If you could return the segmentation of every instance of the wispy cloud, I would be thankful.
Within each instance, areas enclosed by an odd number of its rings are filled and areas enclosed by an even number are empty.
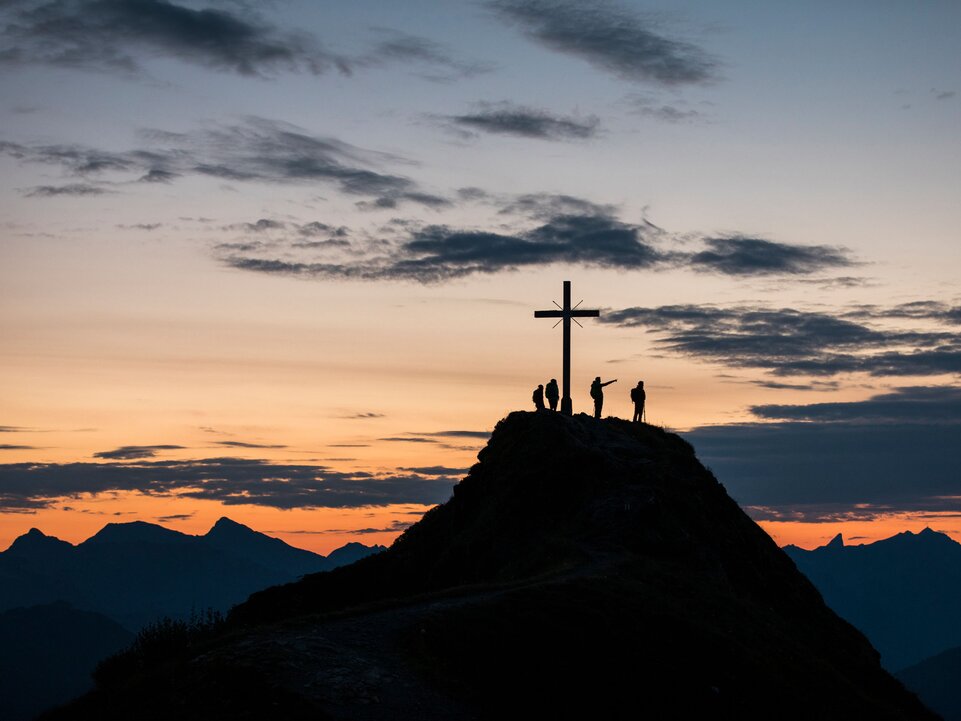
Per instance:
[[[156,444],[154,445],[133,445],[123,446],[112,450],[96,452],[92,457],[111,460],[132,460],[156,457],[158,451],[165,450],[175,450],[184,449],[184,446],[169,444]]]
[[[550,49],[583,59],[600,69],[632,82],[649,82],[671,86],[708,82],[716,77],[717,61],[696,45],[664,35],[650,19],[632,11],[604,1],[587,3],[570,0],[491,0],[486,4],[502,19],[519,27],[528,37]]]
[[[761,238],[742,236],[704,238],[707,249],[690,255],[689,262],[694,269],[730,275],[807,274],[824,269],[849,266],[852,262],[843,249],[827,246],[804,246],[781,243]]]
[[[597,134],[600,121],[596,116],[583,117],[558,115],[545,110],[517,105],[507,102],[499,103],[479,103],[474,112],[458,115],[442,116],[441,120],[461,133],[474,136],[479,132],[549,140],[574,140],[590,138]]]
[[[47,185],[35,186],[24,191],[25,197],[35,197],[40,198],[64,196],[98,196],[113,192],[106,188],[96,185],[85,183],[71,183],[58,186]]]
[[[265,444],[249,442],[224,440],[226,441],[215,441],[215,444],[227,447],[253,449],[274,449],[287,448],[288,446],[281,444]]]
[[[41,186],[30,191],[33,196],[46,196],[64,194],[89,195],[107,192],[103,184],[108,181],[115,184],[136,182],[153,173],[162,173],[168,181],[187,176],[202,176],[237,182],[309,185],[326,183],[348,196],[363,196],[394,205],[408,201],[434,207],[447,201],[419,188],[413,180],[405,176],[381,172],[377,169],[384,164],[407,162],[396,156],[363,149],[330,137],[319,136],[292,125],[259,117],[248,117],[240,123],[208,126],[188,133],[172,133],[159,130],[141,131],[142,146],[128,151],[106,151],[79,145],[27,145],[0,141],[0,153],[23,162],[59,166],[67,175],[84,178],[85,182],[59,186]],[[91,185],[90,178],[96,178],[101,184]]]
[[[688,102],[680,98],[667,99],[656,94],[644,93],[632,93],[624,99],[632,114],[669,123],[690,123],[706,121],[707,117],[703,109],[696,109],[689,106]]]
[[[438,42],[422,37],[385,28],[374,28],[374,32],[380,37],[370,50],[353,60],[352,67],[377,67],[388,64],[397,63],[410,64],[422,67],[421,76],[426,79],[441,82],[446,82],[490,72],[493,68],[490,64],[476,61],[467,61],[457,58],[451,50]]]

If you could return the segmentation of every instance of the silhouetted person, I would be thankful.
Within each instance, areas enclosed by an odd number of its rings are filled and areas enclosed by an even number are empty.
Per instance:
[[[603,387],[615,382],[617,379],[602,383],[600,377],[596,377],[591,386],[590,391],[590,395],[594,401],[594,416],[596,419],[600,419],[603,403]]]
[[[539,384],[533,393],[532,397],[536,410],[544,410],[544,386],[541,384]]]
[[[556,411],[559,398],[559,391],[556,379],[551,378],[545,389],[545,393],[549,406],[552,411]]]
[[[642,422],[644,418],[644,411],[646,399],[646,394],[643,381],[638,381],[637,386],[631,389],[630,394],[631,399],[634,405],[634,410],[632,422]]]

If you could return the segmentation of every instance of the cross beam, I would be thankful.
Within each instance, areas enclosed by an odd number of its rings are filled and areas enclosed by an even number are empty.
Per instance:
[[[563,323],[563,384],[561,404],[561,412],[567,415],[572,415],[572,403],[570,395],[570,364],[571,358],[570,345],[571,321],[578,322],[574,319],[581,317],[599,317],[600,310],[579,310],[571,307],[571,281],[563,281],[563,306],[558,306],[558,310],[542,310],[534,312],[534,318],[560,318]]]

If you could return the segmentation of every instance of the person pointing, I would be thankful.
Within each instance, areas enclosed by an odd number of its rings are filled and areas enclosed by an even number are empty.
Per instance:
[[[594,416],[596,419],[600,419],[603,405],[603,387],[611,384],[617,381],[616,379],[603,383],[598,375],[593,382],[590,389],[590,395],[594,402]]]

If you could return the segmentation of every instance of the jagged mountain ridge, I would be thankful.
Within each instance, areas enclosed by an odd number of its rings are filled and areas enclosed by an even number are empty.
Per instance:
[[[108,524],[96,534],[76,546],[33,529],[16,539],[0,557],[0,637],[5,633],[15,642],[0,645],[0,670],[10,669],[0,702],[0,719],[31,719],[35,713],[87,690],[91,686],[90,674],[97,662],[124,646],[142,626],[165,617],[182,619],[213,609],[224,612],[256,590],[330,568],[384,548],[351,543],[325,556],[299,549],[223,517],[203,536],[193,536],[141,521]],[[22,626],[37,629],[31,642],[16,631]],[[40,658],[32,658],[23,648],[48,649]]]
[[[468,477],[455,488],[454,497],[407,530],[389,550],[346,567],[258,593],[233,610],[224,633],[156,658],[141,658],[137,673],[121,668],[88,697],[49,718],[121,718],[134,712],[145,718],[361,718],[370,719],[499,718],[507,715],[682,718],[819,718],[934,719],[880,664],[876,653],[863,636],[826,607],[817,591],[773,541],[736,506],[683,439],[658,429],[611,419],[515,412],[499,423]]]
[[[906,531],[884,540],[862,545],[845,545],[840,535],[824,546],[810,551],[793,546],[785,547],[785,551],[821,592],[829,606],[867,635],[881,653],[882,662],[890,671],[897,671],[947,649],[961,644],[961,615],[957,601],[961,594],[961,545],[946,535],[928,528],[918,533]]]
[[[0,610],[65,601],[76,607],[105,614],[132,631],[162,616],[184,617],[195,611],[212,608],[224,611],[256,590],[340,565],[338,550],[329,558],[292,546],[223,517],[204,536],[193,536],[141,521],[108,524],[93,536],[76,546],[33,529],[16,539],[0,558]],[[346,552],[355,556],[364,553],[352,547]],[[379,551],[382,547],[365,548],[368,553]]]

